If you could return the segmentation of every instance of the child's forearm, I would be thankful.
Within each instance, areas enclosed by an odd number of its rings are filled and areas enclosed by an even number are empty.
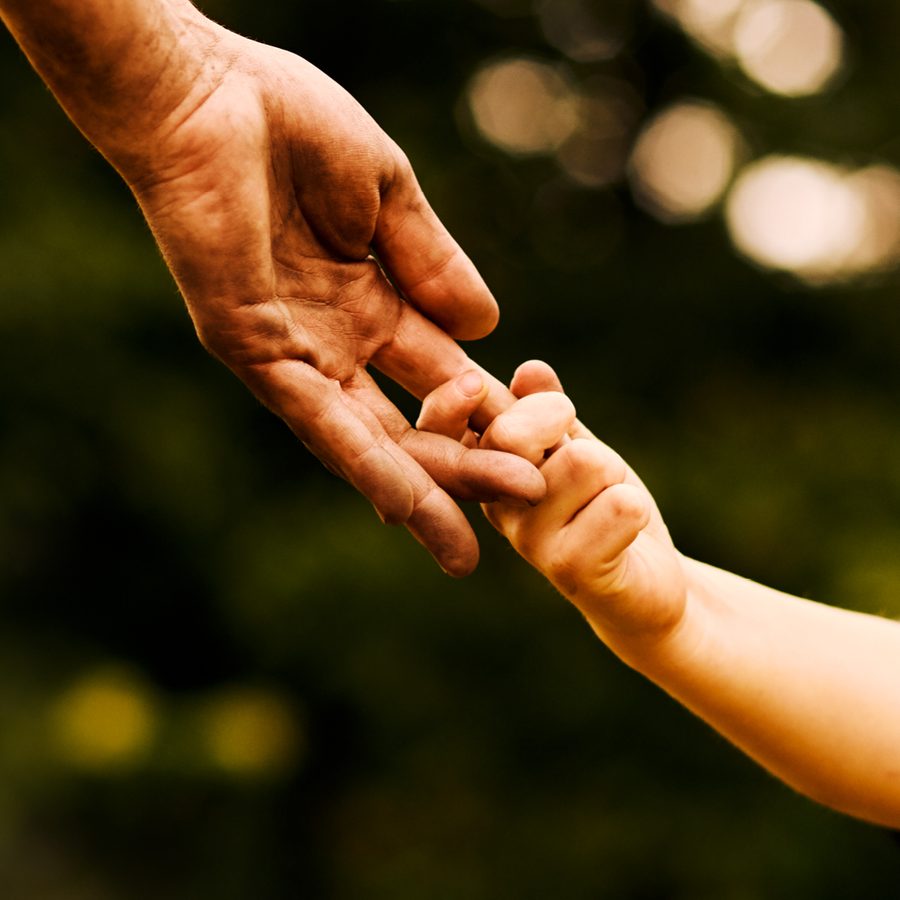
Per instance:
[[[522,366],[511,391],[520,398],[509,412],[500,414],[482,438],[482,446],[515,452],[530,460],[545,455],[542,467],[548,497],[533,509],[497,503],[485,507],[490,520],[530,562],[582,611],[600,638],[629,665],[646,675],[784,781],[821,803],[874,822],[900,828],[900,623],[842,610],[792,597],[683,557],[676,550],[651,496],[623,459],[575,423],[576,439],[557,445],[561,437],[573,431],[571,407],[560,417],[553,382],[536,370]],[[433,414],[431,423],[441,432],[441,414]],[[549,456],[544,448],[558,446]]]
[[[788,784],[817,801],[850,814],[893,827],[900,826],[900,623],[795,598],[691,560],[685,560],[690,597],[682,624],[665,641],[650,650],[605,638],[616,652]]]

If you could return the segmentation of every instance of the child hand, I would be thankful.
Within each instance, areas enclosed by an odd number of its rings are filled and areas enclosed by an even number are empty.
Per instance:
[[[496,418],[479,438],[466,425],[478,402],[466,399],[453,380],[426,397],[417,428],[439,432],[478,447],[516,453],[539,467],[547,483],[547,497],[533,509],[499,501],[482,505],[487,517],[525,559],[530,562],[582,611],[599,635],[615,649],[624,651],[634,643],[666,637],[682,619],[686,600],[686,581],[680,559],[651,495],[621,457],[591,434],[575,417],[575,412],[551,367],[533,360],[518,368],[510,389],[520,400]]]

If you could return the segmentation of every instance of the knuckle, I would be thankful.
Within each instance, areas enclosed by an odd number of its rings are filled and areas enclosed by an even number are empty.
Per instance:
[[[602,448],[602,463],[607,482],[612,485],[618,485],[623,483],[627,475],[627,465],[622,457],[613,451],[601,445],[597,445]]]
[[[397,464],[385,440],[377,440],[368,446],[354,449],[341,460],[346,479],[370,500],[385,524],[394,525],[407,522],[421,502],[416,487]]]
[[[569,474],[573,477],[579,477],[585,473],[592,470],[596,467],[596,455],[591,441],[580,438],[566,443],[556,451],[565,465]]]
[[[403,149],[392,139],[388,138],[391,153],[392,153],[397,173],[402,177],[409,177],[413,175],[413,169],[409,158]]]
[[[399,509],[395,507],[376,506],[376,511],[384,524],[388,526],[395,526],[403,524],[408,520],[409,516]]]
[[[637,522],[644,518],[646,507],[644,500],[638,491],[629,485],[618,484],[607,490],[607,502],[610,514],[616,521],[631,523]]]
[[[394,141],[384,134],[384,151],[385,157],[388,161],[380,186],[380,193],[382,197],[392,188],[404,187],[415,180],[414,170],[408,157],[401,147]]]
[[[627,466],[623,458],[599,441],[586,438],[575,438],[559,449],[556,453],[562,453],[570,478],[581,479],[599,473],[606,485],[617,485],[623,483],[627,473]]]

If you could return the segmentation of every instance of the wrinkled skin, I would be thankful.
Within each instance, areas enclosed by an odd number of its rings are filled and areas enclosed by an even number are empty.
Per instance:
[[[48,0],[43,13],[18,0],[0,0],[4,19],[76,123],[120,171],[135,194],[185,298],[201,343],[227,366],[330,468],[367,496],[385,522],[405,524],[449,573],[462,575],[474,569],[479,551],[469,524],[451,498],[535,503],[546,490],[537,468],[507,453],[468,448],[440,435],[416,432],[383,395],[366,369],[372,364],[419,397],[454,375],[476,368],[453,339],[482,337],[497,324],[497,305],[477,271],[431,210],[403,153],[341,87],[300,57],[242,38],[214,25],[181,0],[139,4],[120,0],[105,8],[101,26],[90,23],[86,9],[98,1]],[[512,399],[497,381],[483,373],[487,409],[501,410]],[[91,26],[103,33],[71,50]],[[141,26],[153,40],[138,40]]]

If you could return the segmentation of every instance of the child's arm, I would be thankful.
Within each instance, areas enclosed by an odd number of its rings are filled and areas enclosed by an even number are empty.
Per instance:
[[[673,546],[651,496],[623,460],[575,421],[571,405],[561,394],[553,372],[541,364],[525,364],[513,379],[513,393],[524,398],[496,419],[481,437],[481,446],[515,452],[539,462],[544,450],[562,442],[540,467],[548,486],[547,498],[534,509],[495,503],[484,507],[490,520],[584,615],[600,638],[623,660],[661,686],[777,776],[815,800],[855,816],[893,827],[900,827],[900,624],[795,598],[681,556]],[[452,381],[438,390],[424,407],[420,426],[462,435],[467,414],[466,404],[456,400]]]

